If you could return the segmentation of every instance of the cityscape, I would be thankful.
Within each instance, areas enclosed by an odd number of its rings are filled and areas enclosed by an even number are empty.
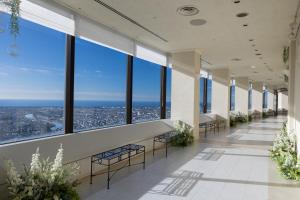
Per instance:
[[[30,101],[24,101],[20,100],[10,101],[11,102],[1,100],[0,113],[0,144],[10,143],[12,142],[56,135],[63,134],[64,132],[64,110],[61,101]],[[74,132],[77,132],[108,127],[118,126],[126,124],[126,110],[124,102],[100,102],[82,101],[77,103],[75,101],[74,114]],[[134,102],[133,105],[132,121],[135,123],[160,119],[160,109],[159,102]],[[170,104],[168,101],[167,106],[167,118],[170,118]]]

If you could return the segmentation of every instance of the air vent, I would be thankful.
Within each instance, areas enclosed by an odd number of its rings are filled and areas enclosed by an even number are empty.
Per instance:
[[[238,13],[236,16],[240,18],[248,16],[249,14],[245,12],[241,12],[243,13]]]
[[[161,36],[152,31],[139,23],[129,17],[117,10],[105,3],[100,0],[94,0],[94,1],[107,9],[111,11],[122,18],[128,21],[142,29],[156,37],[165,42],[169,42]]]
[[[199,9],[194,6],[188,5],[180,7],[177,9],[177,13],[183,16],[193,16],[199,13]]]
[[[206,20],[202,19],[193,19],[195,20],[191,20],[190,23],[191,25],[196,26],[200,26],[206,24]]]
[[[234,61],[241,61],[241,59],[239,58],[234,58],[230,60]]]

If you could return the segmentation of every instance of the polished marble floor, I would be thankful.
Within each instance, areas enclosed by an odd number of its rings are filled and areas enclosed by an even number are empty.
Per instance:
[[[150,152],[147,156],[147,165],[145,170],[138,166],[125,169],[121,171],[113,178],[110,191],[105,189],[105,176],[96,176],[93,186],[88,184],[88,180],[84,180],[79,189],[83,199],[108,200],[209,200],[264,200],[269,199],[271,200],[300,199],[300,185],[293,182],[284,180],[278,173],[274,164],[269,157],[269,150],[276,133],[278,132],[285,118],[279,117],[256,121],[228,130],[220,130],[219,134],[209,133],[207,139],[201,135],[200,140],[188,147],[184,148],[170,148],[169,156],[166,160],[162,151],[153,158]]]

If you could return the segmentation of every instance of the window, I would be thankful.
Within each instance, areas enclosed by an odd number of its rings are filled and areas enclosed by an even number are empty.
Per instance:
[[[200,113],[210,113],[211,111],[211,104],[212,86],[212,80],[211,75],[208,75],[208,73],[204,71],[201,71],[200,84],[199,82],[200,86]]]
[[[160,119],[160,74],[161,66],[144,60],[137,58],[133,58],[133,97],[132,122],[134,123],[153,120]]]
[[[0,17],[1,21],[0,28],[0,91],[0,144],[60,134],[64,134],[64,120],[63,109],[64,105],[65,63],[65,34],[20,18],[19,21],[19,35],[15,38],[9,33],[10,15],[0,12]]]
[[[234,111],[235,109],[235,81],[233,80],[231,80],[230,91],[230,111]]]
[[[211,109],[212,109],[211,105],[212,93],[212,79],[210,75],[208,79],[207,77],[207,113],[211,113]]]
[[[204,77],[200,77],[200,113],[204,113],[204,85],[205,79]]]
[[[172,74],[172,70],[171,68],[167,68],[167,77],[166,92],[166,117],[167,119],[171,118],[171,86]]]
[[[248,110],[252,110],[252,83],[249,84],[248,95]]]
[[[74,93],[74,130],[75,132],[113,126],[121,125],[126,123],[126,105],[125,100],[126,92],[126,75],[127,55],[116,51],[76,37],[75,46],[75,70]]]
[[[268,107],[268,90],[265,88],[264,87],[263,94],[263,109],[267,109]]]

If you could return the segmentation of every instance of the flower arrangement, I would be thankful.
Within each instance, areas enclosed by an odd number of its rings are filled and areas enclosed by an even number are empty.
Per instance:
[[[174,138],[172,141],[172,145],[177,146],[186,146],[192,143],[194,139],[193,134],[192,135],[193,128],[189,125],[181,121],[176,121],[175,128],[178,133]]]
[[[231,113],[230,116],[230,126],[232,127],[236,125],[238,123],[244,123],[248,122],[248,116],[240,112],[236,113]],[[251,119],[252,121],[252,117],[251,115]]]
[[[79,167],[75,164],[69,167],[63,166],[63,149],[61,145],[53,162],[50,161],[49,158],[41,160],[40,158],[39,147],[36,151],[32,156],[30,167],[24,167],[24,174],[19,174],[16,169],[12,161],[8,161],[7,177],[8,189],[13,200],[37,200],[41,199],[46,200],[76,200],[80,198],[75,188],[78,184],[77,180],[73,179],[72,176],[78,174]]]
[[[291,133],[288,133],[286,126],[286,123],[284,123],[282,129],[275,139],[272,149],[270,150],[271,154],[271,159],[277,163],[278,167],[279,170],[283,177],[287,179],[295,180],[299,181],[300,179],[300,161],[297,156],[296,145],[296,139],[295,134]]]

